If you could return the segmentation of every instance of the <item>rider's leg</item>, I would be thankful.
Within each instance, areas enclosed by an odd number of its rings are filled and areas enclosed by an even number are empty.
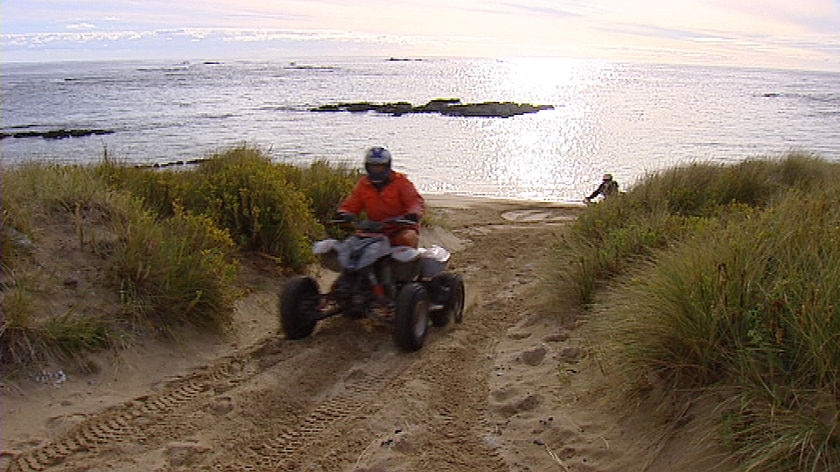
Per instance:
[[[419,231],[412,229],[405,229],[400,231],[393,235],[390,239],[392,245],[397,246],[407,246],[415,248],[419,247]]]

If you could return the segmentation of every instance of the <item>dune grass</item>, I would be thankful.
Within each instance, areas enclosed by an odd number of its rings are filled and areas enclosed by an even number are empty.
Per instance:
[[[170,334],[173,327],[188,324],[220,333],[230,325],[234,300],[239,296],[237,253],[258,252],[275,261],[278,267],[297,271],[311,261],[311,240],[324,234],[324,227],[317,218],[332,211],[354,183],[358,174],[342,166],[332,167],[320,160],[305,168],[272,162],[257,149],[235,148],[202,161],[197,167],[176,170],[128,167],[106,159],[92,166],[66,166],[32,163],[4,170],[2,201],[2,318],[0,322],[0,364],[7,366],[82,355],[85,351],[113,345],[129,330],[148,329]],[[50,259],[72,255],[104,274],[100,282],[110,288],[118,305],[101,314],[95,310],[56,309],[38,298],[49,297],[50,289],[62,281],[48,280],[38,266],[52,265]],[[72,235],[73,242],[63,254],[45,254],[46,231]]]
[[[97,315],[82,316],[70,310],[44,315],[37,300],[43,293],[36,278],[44,268],[36,264],[36,270],[31,270],[38,244],[39,233],[44,220],[56,214],[70,215],[65,219],[75,222],[66,231],[80,244],[91,243],[90,234],[86,234],[82,218],[83,208],[86,214],[93,208],[107,213],[111,206],[113,195],[102,187],[88,170],[78,167],[65,167],[42,164],[33,164],[3,171],[2,211],[2,292],[2,311],[0,315],[0,362],[4,367],[21,364],[50,357],[74,356],[81,350],[102,348],[110,344],[108,321]]]
[[[732,165],[698,164],[675,168],[649,175],[628,192],[591,207],[579,217],[567,242],[578,256],[572,269],[564,279],[583,304],[591,302],[593,291],[599,281],[606,280],[670,244],[707,226],[757,208],[764,208],[791,190],[797,190],[806,193],[836,182],[836,167],[814,158],[802,155],[791,155],[779,161],[752,160]]]
[[[793,155],[781,160],[751,161],[728,166],[697,163],[650,176],[621,197],[595,206],[580,217],[558,254],[558,260],[568,260],[567,250],[579,255],[572,269],[553,281],[577,294],[578,301],[597,313],[590,322],[609,341],[602,355],[605,363],[628,376],[637,396],[654,384],[671,393],[677,403],[687,404],[700,395],[717,397],[721,437],[746,470],[777,471],[826,471],[840,468],[840,235],[840,166],[807,156]]]

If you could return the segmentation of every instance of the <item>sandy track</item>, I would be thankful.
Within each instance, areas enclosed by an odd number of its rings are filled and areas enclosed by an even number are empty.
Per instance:
[[[171,372],[165,361],[149,364],[148,382],[119,393],[122,400],[98,409],[61,400],[61,393],[51,393],[49,400],[65,407],[48,421],[57,428],[33,427],[29,434],[4,434],[3,468],[10,471],[75,470],[234,471],[540,471],[641,470],[645,451],[630,452],[635,432],[620,428],[617,414],[587,397],[599,386],[590,379],[599,376],[573,330],[537,309],[539,266],[557,235],[578,210],[538,204],[441,198],[431,201],[439,226],[425,231],[423,244],[439,243],[454,250],[452,268],[464,276],[467,288],[467,306],[463,324],[433,329],[424,349],[408,354],[398,351],[386,326],[338,317],[321,322],[311,338],[290,342],[277,333],[275,285],[253,294],[239,308],[239,347],[183,372]],[[43,396],[33,395],[30,400],[16,396],[3,412],[14,411],[16,426]],[[32,421],[43,421],[33,410]]]

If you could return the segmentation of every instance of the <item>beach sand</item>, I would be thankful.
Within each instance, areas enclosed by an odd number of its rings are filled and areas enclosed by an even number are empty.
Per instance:
[[[386,326],[338,317],[320,323],[310,338],[291,342],[278,333],[277,298],[283,279],[247,263],[242,276],[255,289],[238,302],[233,331],[223,339],[187,332],[179,333],[178,343],[146,339],[122,352],[96,355],[96,373],[75,372],[67,366],[53,365],[40,376],[26,376],[2,384],[2,470],[113,470],[184,471],[188,470],[405,471],[708,471],[720,462],[701,446],[703,436],[689,422],[677,428],[662,428],[668,410],[649,405],[628,405],[621,397],[620,375],[603,371],[596,355],[598,341],[588,337],[585,317],[578,316],[570,306],[546,306],[540,276],[551,246],[583,207],[441,195],[427,196],[431,225],[422,231],[421,246],[440,244],[453,252],[450,268],[465,277],[467,304],[463,323],[433,329],[424,348],[412,354],[398,351]]]

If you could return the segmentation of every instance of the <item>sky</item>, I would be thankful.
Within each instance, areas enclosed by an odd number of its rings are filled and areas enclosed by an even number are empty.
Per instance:
[[[567,57],[629,62],[645,62],[840,71],[840,0],[354,0],[2,0],[0,7],[0,62],[78,60],[144,59],[167,60],[281,60],[314,57],[358,56],[416,58],[443,57]]]

